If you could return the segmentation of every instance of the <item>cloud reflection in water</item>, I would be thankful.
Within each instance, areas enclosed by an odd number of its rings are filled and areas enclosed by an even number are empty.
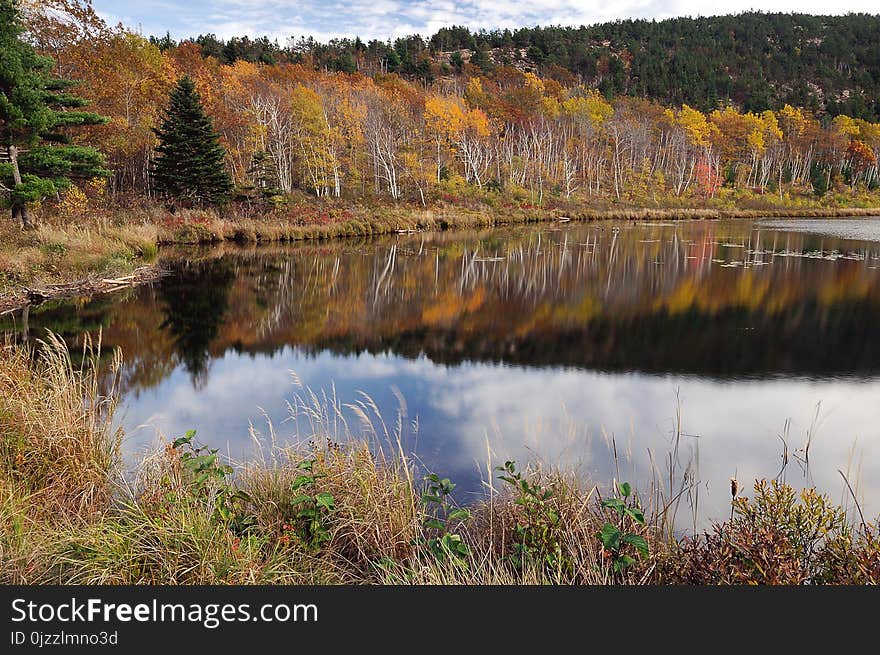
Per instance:
[[[265,417],[271,419],[281,439],[295,438],[297,426],[288,421],[288,404],[297,392],[290,371],[295,371],[306,387],[330,394],[334,385],[340,402],[356,401],[358,391],[368,390],[391,425],[400,404],[392,389],[398,387],[406,400],[408,419],[418,419],[418,434],[408,433],[408,444],[426,465],[459,482],[464,493],[477,494],[486,475],[487,443],[495,465],[507,459],[561,464],[603,484],[615,474],[609,441],[613,434],[622,460],[621,477],[644,482],[651,478],[650,449],[664,478],[666,456],[672,451],[678,405],[682,415],[681,458],[687,460],[698,457],[702,517],[724,516],[728,510],[728,479],[735,474],[742,481],[775,476],[780,468],[786,424],[789,455],[803,446],[812,431],[810,480],[793,459],[786,470],[787,479],[798,485],[812,481],[837,499],[844,488],[837,470],[851,466],[851,479],[859,481],[866,510],[877,513],[880,490],[880,380],[832,380],[784,379],[720,381],[688,376],[605,373],[572,369],[533,369],[495,364],[469,363],[453,367],[434,364],[426,358],[408,359],[392,355],[334,356],[326,352],[312,357],[290,347],[273,356],[227,353],[213,362],[207,384],[196,391],[182,367],[124,409],[124,424],[145,426],[129,434],[128,452],[140,450],[153,441],[156,431],[175,436],[197,424],[202,439],[227,447],[232,456],[240,459],[252,454],[248,423],[265,433]],[[308,424],[300,423],[300,436],[308,436]],[[348,412],[352,427],[358,429],[357,419]]]

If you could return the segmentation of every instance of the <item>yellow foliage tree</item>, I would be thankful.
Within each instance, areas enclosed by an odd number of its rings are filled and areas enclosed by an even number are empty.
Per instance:
[[[594,127],[600,125],[611,118],[614,113],[613,108],[597,90],[584,87],[576,87],[572,92],[571,96],[562,103],[562,110],[565,115],[572,117],[587,117]]]

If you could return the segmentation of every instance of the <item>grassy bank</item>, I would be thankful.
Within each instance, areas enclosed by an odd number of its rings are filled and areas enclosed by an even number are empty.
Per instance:
[[[184,212],[172,222],[161,224],[156,232],[159,244],[192,244],[228,241],[251,242],[286,242],[380,235],[414,231],[434,231],[452,229],[479,229],[510,225],[561,221],[718,219],[783,217],[824,218],[880,215],[880,209],[850,208],[800,208],[765,210],[741,209],[612,209],[604,210],[586,209],[566,211],[557,209],[551,210],[523,209],[496,211],[457,208],[453,209],[388,209],[374,215],[369,213],[344,215],[336,219],[304,223],[289,217],[279,217],[226,219],[209,212]]]
[[[119,449],[121,436],[109,428],[115,404],[114,394],[100,395],[92,356],[81,369],[73,369],[62,343],[54,342],[32,363],[31,354],[18,348],[4,348],[0,362],[0,583],[206,583],[437,584],[441,583],[716,584],[880,583],[880,544],[875,526],[862,520],[848,521],[846,511],[811,490],[797,491],[785,485],[761,482],[751,492],[735,494],[730,520],[713,525],[706,534],[682,539],[672,536],[669,505],[658,491],[642,498],[626,484],[615,484],[613,494],[559,472],[517,467],[513,462],[493,474],[494,492],[467,510],[454,505],[454,485],[441,477],[421,479],[393,438],[337,444],[317,438],[306,447],[271,450],[263,460],[234,470],[190,433],[146,458],[135,471],[123,473]]]
[[[84,224],[65,223],[43,224],[31,231],[22,232],[8,220],[0,223],[0,312],[28,302],[27,291],[38,291],[46,297],[64,294],[71,283],[87,288],[96,286],[101,280],[129,275],[137,268],[155,262],[157,254],[156,230],[144,224],[111,224],[102,220]]]

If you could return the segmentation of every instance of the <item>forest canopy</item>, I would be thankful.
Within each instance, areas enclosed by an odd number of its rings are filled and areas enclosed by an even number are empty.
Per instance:
[[[581,27],[548,26],[473,32],[464,26],[443,27],[430,37],[410,36],[388,41],[336,38],[324,44],[307,37],[281,45],[265,37],[222,40],[210,33],[193,38],[204,54],[228,65],[240,59],[253,63],[297,62],[321,70],[348,72],[392,72],[427,82],[460,71],[466,61],[486,72],[499,65],[511,65],[557,79],[596,87],[608,98],[621,95],[647,97],[668,104],[688,104],[707,112],[729,102],[749,112],[783,108],[785,104],[872,120],[880,118],[880,16],[864,14],[833,16],[750,12],[736,15],[657,20],[627,20]],[[168,37],[151,40],[165,50],[177,44]]]
[[[54,60],[57,77],[82,80],[78,90],[109,123],[84,128],[75,140],[101,149],[113,171],[108,192],[156,197],[150,176],[162,106],[181,77],[189,76],[220,139],[237,199],[279,202],[297,193],[319,198],[380,199],[425,203],[468,201],[523,205],[555,199],[586,202],[602,199],[644,205],[702,199],[738,198],[744,194],[775,196],[783,203],[792,194],[816,197],[877,190],[880,149],[880,17],[865,15],[834,17],[755,13],[712,18],[619,22],[581,28],[551,27],[474,33],[463,27],[444,28],[428,39],[414,35],[394,42],[302,39],[281,45],[266,38],[220,40],[210,34],[179,42],[169,37],[146,37],[125,27],[105,25],[85,0],[32,0],[22,5],[30,43]]]

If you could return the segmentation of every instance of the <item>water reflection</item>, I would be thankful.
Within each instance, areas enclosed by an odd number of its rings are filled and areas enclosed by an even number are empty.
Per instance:
[[[644,482],[661,470],[675,432],[677,404],[682,408],[682,455],[698,467],[704,515],[725,514],[727,478],[776,475],[784,442],[792,453],[812,434],[811,471],[816,483],[837,495],[842,487],[837,469],[851,466],[871,511],[880,509],[880,404],[880,345],[876,328],[880,314],[880,244],[745,222],[696,222],[668,224],[605,224],[548,226],[289,247],[191,250],[168,260],[176,273],[155,286],[77,303],[32,308],[26,332],[33,339],[49,326],[76,344],[83,333],[103,329],[104,344],[123,347],[126,425],[131,453],[152,441],[156,428],[173,435],[193,427],[214,444],[227,444],[231,455],[245,458],[252,448],[247,427],[271,419],[280,435],[296,433],[297,425],[282,422],[296,392],[290,370],[312,389],[333,389],[346,402],[365,389],[392,423],[403,396],[407,421],[418,419],[418,431],[407,429],[408,444],[428,465],[456,478],[467,493],[478,493],[488,456],[563,463],[604,481],[611,474],[610,439],[625,453],[623,475]],[[20,318],[0,328],[21,335]],[[785,475],[803,475],[793,464]]]
[[[165,317],[158,330],[167,330],[173,341],[174,347],[185,369],[190,373],[194,387],[203,388],[207,382],[207,373],[210,347],[217,337],[229,307],[229,296],[236,273],[227,259],[217,259],[193,265],[185,262],[174,265],[174,274],[163,280],[159,286],[157,298]]]

